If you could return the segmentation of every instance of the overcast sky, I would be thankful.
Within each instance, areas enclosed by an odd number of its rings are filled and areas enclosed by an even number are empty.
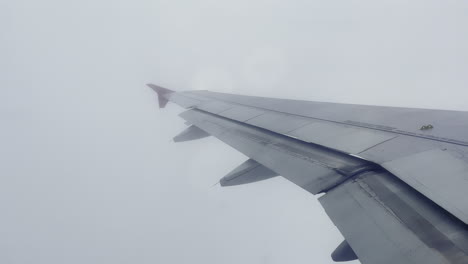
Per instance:
[[[224,188],[211,185],[247,158],[213,138],[181,144],[173,144],[170,139],[185,127],[177,115],[182,110],[173,104],[163,111],[158,111],[156,97],[144,84],[150,81],[177,90],[203,89],[253,95],[323,101],[460,110],[467,110],[468,60],[468,2],[447,0],[383,1],[359,0],[306,1],[216,0],[183,1],[179,0],[90,0],[74,1],[52,0],[0,0],[0,262],[5,264],[104,263],[310,263],[331,264],[330,254],[343,239],[313,196],[281,178],[238,187]]]

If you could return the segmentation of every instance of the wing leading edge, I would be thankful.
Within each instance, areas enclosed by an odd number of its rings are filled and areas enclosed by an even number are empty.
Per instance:
[[[211,93],[203,91],[195,92],[171,92],[158,92],[160,106],[162,100],[171,101],[189,110],[181,114],[182,118],[208,135],[212,135],[243,153],[251,159],[227,176],[242,183],[255,181],[255,177],[263,179],[280,175],[313,194],[324,193],[320,200],[327,213],[346,239],[333,254],[335,260],[351,260],[355,253],[363,264],[388,263],[468,263],[468,232],[466,227],[468,207],[464,206],[462,194],[466,183],[461,181],[466,174],[465,165],[468,154],[462,137],[446,138],[434,138],[430,132],[423,137],[418,134],[410,135],[390,129],[384,125],[386,117],[391,116],[393,108],[374,107],[377,112],[385,112],[378,124],[362,123],[372,118],[353,117],[352,108],[359,109],[355,112],[361,115],[366,107],[371,111],[373,107],[322,103],[313,103],[315,109],[305,102]],[[337,116],[323,114],[337,109],[338,113],[348,106],[347,118],[347,122],[337,121]],[[399,115],[406,111],[414,117],[417,112],[427,119],[425,110],[394,108]],[[315,113],[299,111],[297,105],[304,107]],[[437,184],[443,184],[442,193],[437,193]],[[441,160],[428,163],[428,157]],[[468,116],[457,112],[456,118]],[[435,129],[440,123],[434,122],[431,129]],[[445,194],[451,190],[455,190],[455,194]],[[417,167],[426,166],[418,172]],[[436,116],[447,116],[445,112]],[[251,181],[242,177],[252,177]]]

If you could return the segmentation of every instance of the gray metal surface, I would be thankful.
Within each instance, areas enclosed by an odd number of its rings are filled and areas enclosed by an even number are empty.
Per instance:
[[[184,119],[235,148],[260,164],[314,194],[327,192],[320,200],[326,211],[364,264],[411,263],[446,263],[455,264],[468,263],[468,233],[467,229],[468,207],[463,203],[467,188],[468,158],[468,113],[464,112],[354,105],[298,101],[222,94],[203,91],[163,94],[165,98],[191,110],[180,114]],[[242,166],[227,176],[233,180],[238,178],[234,175],[247,175],[249,170]],[[357,154],[352,156],[345,153]]]
[[[203,138],[210,136],[211,135],[195,126],[191,125],[179,134],[173,138],[174,142],[182,142],[200,139]]]
[[[390,161],[382,164],[383,167],[400,178],[415,189],[441,206],[464,222],[468,224],[468,205],[467,201],[468,187],[468,164],[452,155],[449,151],[445,151],[438,149],[434,149]]]
[[[201,103],[201,101],[190,98],[191,97],[184,96],[178,93],[173,93],[165,96],[167,99],[185,108],[190,108],[197,105]]]
[[[259,181],[269,179],[273,177],[279,176],[277,173],[269,169],[254,160],[250,159],[240,165],[227,175],[223,177],[220,181],[220,186],[232,186],[250,183]]]
[[[462,163],[467,163],[462,167],[468,167],[468,149],[459,137],[451,138],[444,137],[446,128],[440,125],[449,121],[431,122],[427,119],[429,113],[434,114],[434,118],[449,117],[448,113],[452,113],[454,117],[448,119],[454,122],[451,127],[462,131],[465,126],[461,124],[462,118],[468,117],[458,112],[448,111],[429,110],[348,105],[296,101],[227,95],[222,95],[205,92],[196,92],[198,96],[205,96],[214,100],[221,98],[239,107],[238,103],[255,106],[264,109],[265,113],[247,120],[246,123],[307,142],[313,143],[329,148],[357,155],[367,160],[387,167],[393,161],[425,151],[433,149],[447,149]],[[446,198],[444,194],[428,196],[436,202],[468,223],[468,206],[454,206],[456,200],[465,195],[464,183],[459,184],[459,188],[453,184],[445,184],[446,188],[442,188],[438,191],[434,188],[426,188],[424,194],[429,194],[435,192],[450,192],[450,198]],[[398,177],[414,187],[414,174],[418,173],[419,169],[414,172],[402,169],[393,168],[392,172]],[[421,126],[417,125],[417,129],[410,130],[407,125],[420,114],[424,124],[431,124],[434,128],[427,130],[420,130]],[[443,171],[447,174],[454,173],[450,159],[446,159],[436,162],[439,171]],[[437,182],[440,177],[430,173],[419,175],[419,185]],[[425,167],[428,161],[414,159],[411,165],[415,168]],[[307,117],[275,112],[279,110],[290,113],[297,113],[305,115],[304,109],[314,110],[313,114],[308,112]],[[456,178],[455,183],[460,179],[457,175],[446,177],[450,179]],[[294,180],[304,186],[302,178]],[[384,125],[387,118],[392,126]],[[299,109],[295,103],[305,108]],[[347,120],[337,119],[345,116]]]
[[[238,121],[244,122],[255,117],[265,113],[265,111],[255,108],[251,107],[239,106],[238,105],[234,107],[220,113],[218,114],[221,116]]]
[[[207,100],[223,100],[237,106],[242,105],[251,107],[266,111],[266,113],[246,121],[247,123],[285,135],[294,136],[292,131],[309,124],[321,121],[331,126],[335,125],[345,127],[350,127],[370,133],[383,134],[387,136],[394,135],[396,138],[387,142],[380,143],[368,149],[363,150],[362,156],[376,163],[380,163],[415,153],[419,150],[435,148],[437,146],[461,153],[462,159],[468,162],[468,142],[464,139],[468,132],[468,113],[464,112],[372,106],[353,105],[289,100],[222,94],[203,91],[196,91],[185,93]],[[350,140],[357,143],[357,147],[351,146],[344,151],[352,153],[359,150],[359,146],[371,145],[377,138],[373,135],[369,137],[357,137],[360,141]],[[421,127],[430,123],[434,128],[421,131]],[[346,142],[346,138],[340,145],[342,151],[347,145],[355,143]],[[305,136],[305,134],[296,131],[296,135]],[[336,148],[338,144],[327,146]],[[311,139],[303,138],[306,142]]]
[[[445,143],[434,141],[429,141],[425,139],[411,137],[400,135],[395,138],[391,140],[382,143],[364,151],[358,154],[359,156],[372,161],[380,164],[396,159],[406,156],[425,151],[437,148],[457,147],[455,146],[447,146],[447,143]]]
[[[368,172],[335,188],[319,199],[324,209],[349,243],[363,264],[404,264],[409,263],[442,264],[446,263],[457,264],[468,263],[468,232],[465,225],[429,200],[387,172]]]
[[[193,92],[187,91],[181,91],[183,92],[178,92],[176,93],[182,96],[187,97],[194,100],[199,101],[201,103],[208,101],[213,101],[213,99],[195,94]]]
[[[179,97],[183,95],[191,100],[195,98],[204,98],[205,101],[197,100],[198,104],[194,104],[190,106],[204,108],[200,105],[206,104],[206,100],[216,100],[237,106],[243,105],[265,111],[266,113],[245,122],[279,133],[288,135],[291,131],[311,123],[320,121],[347,127],[353,127],[364,131],[381,132],[387,135],[392,134],[398,137],[399,141],[391,140],[391,144],[384,143],[386,150],[382,152],[379,143],[375,147],[379,151],[373,151],[373,148],[366,150],[364,154],[369,154],[370,160],[377,163],[401,157],[386,149],[393,149],[399,152],[411,154],[416,152],[411,149],[422,149],[427,145],[439,145],[457,152],[461,152],[464,160],[468,162],[468,143],[466,139],[468,134],[468,113],[455,111],[435,110],[372,106],[356,105],[301,101],[244,96],[214,93],[206,91],[192,91],[194,92],[175,93],[170,95],[180,101]],[[421,126],[432,124],[433,129],[421,130]],[[211,109],[205,108],[207,112],[218,113],[218,109]],[[399,145],[401,149],[394,149],[393,142],[397,144],[406,141]]]
[[[376,106],[330,103],[268,98],[236,95],[202,91],[195,91],[192,93],[202,96],[219,100],[246,105],[279,112],[325,120],[362,127],[368,127],[374,129],[403,134],[425,137],[429,139],[438,140],[460,144],[468,145],[468,112],[439,110],[422,109]],[[421,126],[430,124],[433,125],[433,129],[422,131]]]
[[[340,153],[328,150],[324,148],[311,144],[306,143],[250,126],[243,125],[234,121],[197,110],[190,110],[181,114],[181,117],[193,124],[209,133],[266,167],[272,170],[298,185],[311,193],[316,194],[333,187],[359,171],[368,168],[368,163],[362,160]]]
[[[285,114],[274,112],[269,111],[264,114],[249,120],[246,123],[266,129],[277,133],[284,134],[290,131],[294,130],[307,124],[312,122],[312,120],[306,118]]]
[[[301,140],[317,144],[342,151],[348,153],[357,154],[376,145],[396,137],[396,135],[380,131],[376,131],[363,128],[358,128],[326,122],[319,121],[308,125],[307,125],[290,132],[288,134],[296,137]]]
[[[219,113],[227,110],[234,107],[233,105],[218,101],[210,101],[205,103],[204,103],[197,106],[197,108],[214,114],[218,114]]]
[[[332,259],[336,262],[345,262],[355,260],[359,259],[358,258],[356,254],[349,244],[345,239],[334,251],[331,255]]]

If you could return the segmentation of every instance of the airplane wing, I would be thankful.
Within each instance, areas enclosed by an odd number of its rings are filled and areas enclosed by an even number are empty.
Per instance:
[[[249,157],[247,161],[220,180],[222,186],[238,185],[266,179],[280,175],[314,195],[321,194],[319,200],[330,218],[340,231],[345,239],[331,255],[334,261],[346,261],[358,259],[364,264],[424,263],[429,264],[467,264],[468,258],[468,112],[387,107],[300,101],[235,95],[203,91],[175,92],[149,83],[149,86],[158,93],[160,108],[170,101],[188,109],[180,115],[191,126],[175,138],[178,142],[210,136],[214,136]]]

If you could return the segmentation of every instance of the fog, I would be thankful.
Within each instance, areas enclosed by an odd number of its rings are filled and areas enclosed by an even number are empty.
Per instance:
[[[467,110],[468,58],[468,1],[369,1],[281,1],[247,0],[231,1],[209,0],[192,1],[104,0],[62,1],[0,0],[0,262],[9,264],[98,263],[333,263],[329,256],[343,238],[328,218],[315,197],[282,178],[237,187],[225,188],[212,185],[247,158],[214,138],[176,144],[170,140],[186,126],[177,115],[183,110],[173,104],[159,111],[155,94],[143,84],[151,82],[176,90],[200,89],[260,96],[349,103],[461,110]]]

